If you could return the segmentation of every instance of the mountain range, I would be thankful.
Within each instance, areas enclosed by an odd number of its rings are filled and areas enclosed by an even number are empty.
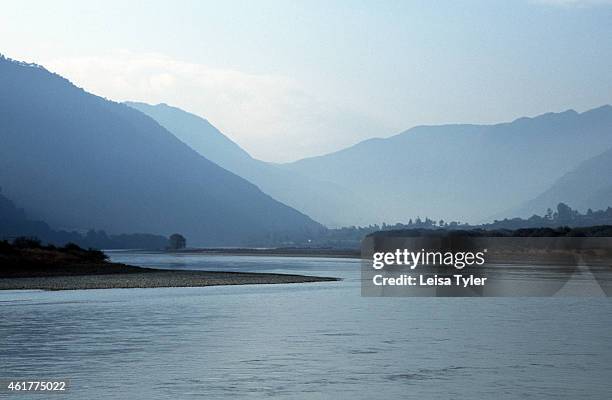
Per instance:
[[[329,226],[363,225],[384,222],[403,222],[418,215],[476,223],[497,217],[544,213],[546,209],[564,201],[580,209],[587,207],[605,207],[612,204],[610,192],[594,186],[612,184],[609,175],[593,172],[597,177],[582,176],[583,188],[572,196],[545,194],[554,185],[579,188],[575,183],[565,183],[560,177],[582,168],[581,163],[612,146],[612,107],[604,106],[581,113],[570,110],[559,113],[549,113],[532,118],[520,118],[512,122],[492,125],[452,125],[415,127],[393,137],[371,139],[334,153],[285,164],[274,164],[256,160],[203,118],[164,104],[127,103],[153,118],[201,154],[222,166],[258,185],[263,191],[302,211]],[[604,160],[596,164],[601,168]]]
[[[332,154],[302,160],[286,165],[286,169],[307,176],[324,176],[329,181],[342,184],[349,189],[368,197],[377,206],[372,214],[365,216],[367,222],[398,220],[399,216],[423,215],[469,222],[480,222],[537,197],[562,176],[578,167],[580,163],[612,147],[612,107],[605,106],[581,113],[571,110],[560,113],[550,113],[531,118],[521,118],[512,122],[493,125],[452,125],[416,127],[390,138],[369,140]],[[554,207],[556,202],[545,206]]]
[[[279,165],[255,159],[204,118],[165,104],[117,103],[89,93],[38,65],[21,63],[0,57],[0,183],[6,196],[22,207],[33,220],[43,220],[55,229],[83,231],[95,228],[113,234],[136,232],[164,235],[181,232],[195,245],[259,245],[302,242],[326,230],[320,221],[330,227],[402,222],[417,216],[474,223],[501,217],[529,216],[564,202],[581,211],[612,206],[612,107],[604,106],[580,113],[571,110],[491,125],[460,124],[416,127],[391,137],[370,139],[333,153]]]
[[[262,244],[307,237],[323,227],[305,215],[265,194],[254,185],[203,157],[148,116],[130,107],[91,94],[39,66],[0,58],[0,181],[5,195],[25,210],[31,216],[63,229],[102,229],[109,233],[142,232],[167,235],[176,231],[185,235],[192,244],[219,245]]]
[[[301,211],[328,226],[340,226],[354,223],[356,215],[368,212],[373,206],[367,203],[361,195],[348,189],[341,184],[327,181],[325,175],[315,176],[308,176],[292,171],[287,170],[281,165],[262,161],[254,158],[205,119],[181,109],[164,104],[151,105],[137,102],[126,102],[126,104],[150,116],[201,155],[230,171],[254,183],[263,191],[276,199]]]

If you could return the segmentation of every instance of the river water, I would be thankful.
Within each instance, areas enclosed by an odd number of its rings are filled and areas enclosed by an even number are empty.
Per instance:
[[[50,292],[34,291],[0,291],[0,379],[69,380],[69,391],[50,398],[98,399],[227,398],[355,399],[398,398],[435,399],[464,398],[608,399],[612,397],[612,302],[606,298],[366,298],[360,296],[360,261],[352,259],[193,255],[134,252],[112,252],[113,261],[160,268],[173,268],[291,273],[341,277],[343,281],[305,284],[192,288],[124,289]],[[38,394],[18,393],[11,398],[46,398]]]

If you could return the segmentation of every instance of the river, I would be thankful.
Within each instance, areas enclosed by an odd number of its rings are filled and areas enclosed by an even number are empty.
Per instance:
[[[160,268],[174,268],[287,273],[342,277],[342,281],[307,284],[146,289],[122,289],[48,292],[38,291],[0,291],[0,379],[69,379],[69,390],[58,398],[90,399],[235,398],[341,399],[404,398],[428,399],[467,398],[608,399],[612,394],[612,302],[607,298],[371,298],[360,296],[360,261],[355,259],[175,254],[122,251],[110,253],[113,261]],[[14,398],[42,398],[38,395],[21,393]]]

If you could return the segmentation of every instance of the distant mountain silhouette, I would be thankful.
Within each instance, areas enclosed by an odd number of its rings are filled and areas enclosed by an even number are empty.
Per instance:
[[[52,230],[46,223],[39,221],[32,221],[28,219],[24,210],[19,208],[10,200],[3,195],[0,187],[0,240],[7,238],[13,238],[21,236],[44,237],[45,241],[51,234]]]
[[[75,231],[54,230],[46,222],[32,220],[27,216],[24,210],[19,208],[10,200],[3,195],[0,187],[0,240],[14,240],[21,237],[36,238],[44,243],[62,246],[71,243],[77,244],[85,248],[108,249],[164,249],[168,247],[168,238],[160,235],[146,234],[132,234],[109,235],[102,231],[89,230],[85,235]]]
[[[103,229],[109,233],[146,232],[166,235],[175,232],[183,234],[191,244],[220,245],[262,244],[306,237],[323,227],[305,215],[273,199],[245,180],[216,165],[193,150],[148,116],[130,107],[88,93],[61,77],[38,66],[0,58],[0,184],[7,195],[30,214],[55,226],[73,229]]]
[[[252,159],[250,155],[238,145],[222,133],[207,120],[193,114],[186,112],[179,108],[173,107],[163,103],[155,106],[139,102],[124,102],[129,106],[138,110],[146,114],[151,117],[177,137],[209,160],[227,169],[224,165],[232,165],[256,160]]]
[[[224,168],[254,183],[263,191],[278,200],[299,210],[329,226],[349,225],[355,223],[355,216],[367,212],[371,207],[360,196],[336,183],[326,182],[324,175],[307,177],[292,171],[288,171],[276,164],[265,162],[255,159],[205,119],[175,107],[164,104],[152,105],[135,102],[125,102],[130,106],[148,115],[200,154]]]
[[[352,216],[356,224],[403,221],[408,217],[417,215],[471,222],[479,222],[496,215],[540,194],[556,180],[576,167],[583,161],[612,146],[612,107],[605,106],[581,113],[571,110],[560,113],[549,113],[533,118],[521,118],[512,122],[493,125],[463,125],[419,126],[387,139],[371,139],[332,154],[300,160],[283,166],[288,171],[338,184],[363,197],[376,206],[363,213]],[[561,198],[546,202],[546,207],[550,207],[562,201],[575,205],[570,199]],[[594,193],[594,199],[606,199],[610,189],[602,188],[602,192]],[[352,198],[344,198],[344,206],[350,206]]]
[[[551,205],[562,201],[573,205],[579,210],[584,212],[590,208],[594,210],[603,209],[612,206],[612,148],[603,153],[583,162],[577,167],[561,177],[547,190],[518,209],[510,212],[516,215],[527,216],[541,212]]]

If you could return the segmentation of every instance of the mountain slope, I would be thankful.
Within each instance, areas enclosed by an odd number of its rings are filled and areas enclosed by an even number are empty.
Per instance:
[[[227,165],[232,166],[239,163],[256,161],[245,151],[211,124],[208,120],[163,103],[155,106],[139,102],[124,102],[129,106],[138,110],[149,116],[207,159],[221,166]]]
[[[14,203],[4,196],[0,187],[0,240],[8,237],[12,238],[20,236],[37,237],[42,238],[42,235],[46,237],[51,230],[49,226],[43,222],[39,221],[32,221],[28,220],[23,209],[17,208]]]
[[[154,250],[165,249],[168,245],[168,238],[160,235],[146,234],[132,234],[108,235],[103,231],[95,231],[91,230],[84,234],[73,231],[60,231],[52,229],[46,222],[30,220],[23,209],[17,208],[14,203],[3,195],[0,187],[0,240],[12,240],[19,237],[36,238],[44,243],[63,246],[69,243],[74,243],[84,248],[109,249],[147,249]]]
[[[90,94],[43,68],[0,58],[0,183],[7,195],[31,213],[55,226],[81,229],[94,228],[113,233],[119,232],[182,233],[194,244],[220,245],[229,244],[266,243],[273,238],[307,236],[311,231],[321,229],[320,225],[301,213],[273,199],[245,180],[225,170],[198,154],[149,117],[125,105],[112,102]]]
[[[589,208],[596,210],[612,206],[612,148],[584,162],[577,167],[560,178],[547,190],[532,200],[523,205],[515,214],[522,215],[531,215],[535,213],[541,213],[549,207],[560,202],[564,202],[581,211],[585,211]]]
[[[283,202],[330,226],[348,225],[358,223],[360,218],[354,218],[368,211],[369,205],[355,193],[337,184],[326,182],[324,176],[315,176],[307,177],[295,172],[288,171],[278,165],[261,161],[253,158],[245,151],[218,130],[205,119],[175,107],[164,104],[152,105],[135,102],[127,102],[126,104],[148,115],[186,144],[208,159],[255,184],[266,193]]]
[[[368,222],[385,221],[404,221],[416,215],[475,222],[499,213],[536,196],[557,179],[580,163],[612,145],[612,107],[606,106],[581,113],[571,110],[560,113],[549,113],[533,118],[522,118],[509,123],[493,125],[453,125],[417,127],[390,138],[368,140],[338,152],[319,157],[305,159],[283,166],[286,170],[310,177],[317,177],[344,186],[375,204],[367,215],[362,215]]]

